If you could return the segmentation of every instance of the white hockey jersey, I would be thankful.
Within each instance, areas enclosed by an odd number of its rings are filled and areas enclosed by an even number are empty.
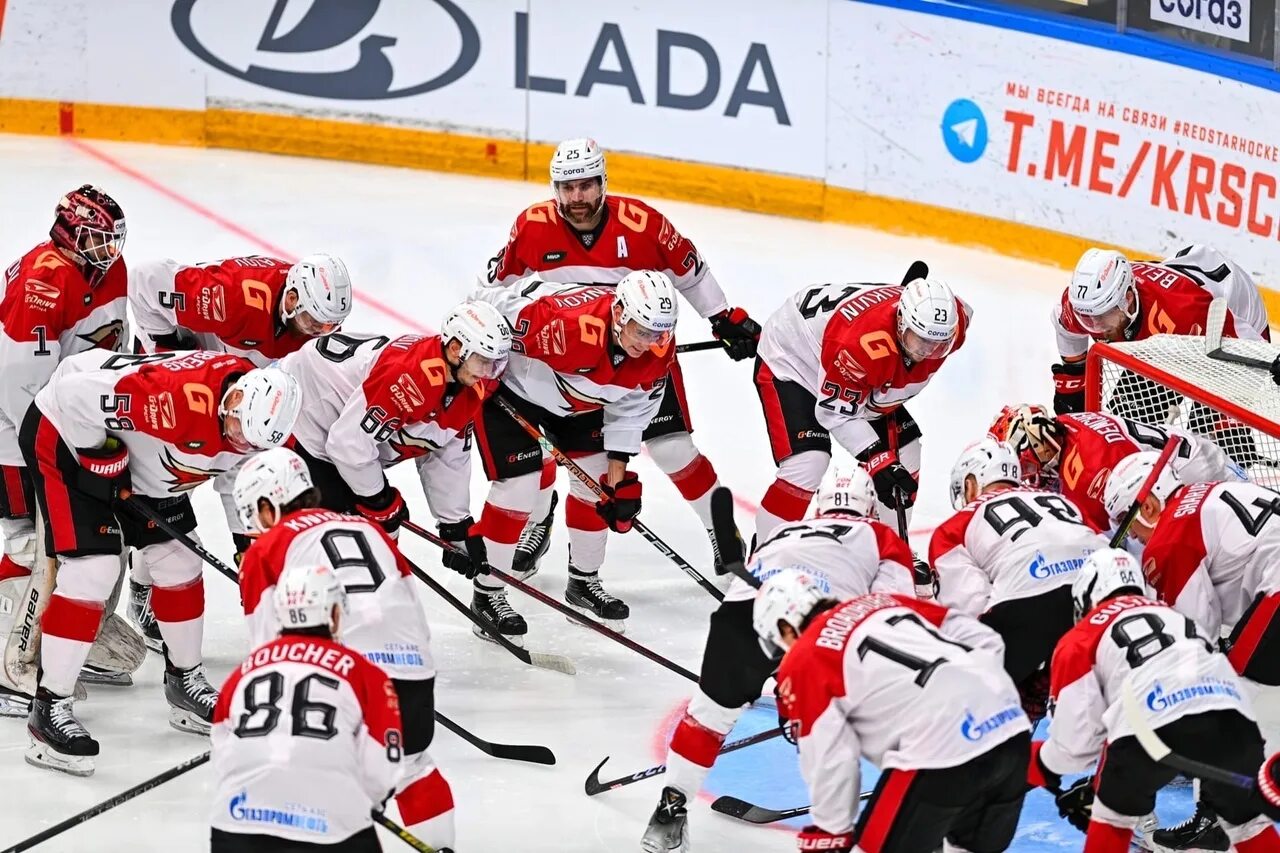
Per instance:
[[[611,333],[614,292],[611,288],[545,282],[536,275],[508,287],[481,287],[470,298],[491,303],[504,315],[514,329],[513,347],[502,385],[518,396],[561,418],[603,410],[603,435],[605,450],[637,454],[640,449],[642,434],[659,407],[676,348],[673,340],[632,359],[613,346]]]
[[[709,267],[691,241],[679,233],[666,217],[640,199],[611,194],[606,196],[604,218],[595,232],[583,235],[562,220],[554,200],[539,202],[518,215],[506,245],[489,262],[485,278],[491,285],[510,286],[534,273],[546,281],[613,286],[632,271],[657,270],[665,273],[698,313],[705,318],[729,308],[725,296]]]
[[[1012,488],[984,493],[935,529],[929,546],[929,559],[939,578],[938,603],[975,617],[1003,602],[1036,596],[1070,584],[1087,556],[1095,550],[1108,547],[1107,541],[1086,524],[1078,508],[1059,493],[1030,488]]]
[[[815,579],[826,596],[843,600],[872,592],[897,593],[910,597],[915,597],[912,569],[913,556],[908,545],[890,528],[877,520],[848,516],[828,516],[781,524],[753,552],[747,562],[747,569],[762,583],[777,572],[792,568],[802,569]],[[756,589],[735,576],[726,592],[725,601],[749,601],[755,599]]]
[[[1016,688],[1002,666],[1004,647],[999,635],[972,618],[930,603],[896,595],[873,594],[851,599],[815,619],[786,654],[778,672],[779,710],[798,734],[801,770],[812,796],[811,822],[830,834],[851,832],[858,810],[860,787],[859,758],[864,757],[881,768],[926,769],[955,767],[1030,729]]]
[[[328,639],[285,635],[255,649],[224,682],[215,708],[211,733],[212,765],[217,778],[212,808],[212,827],[229,833],[264,834],[297,841],[334,845],[371,826],[371,809],[380,807],[401,780],[403,739],[397,695],[386,674],[350,649]]]
[[[220,475],[227,477],[246,457],[226,441],[217,408],[229,386],[254,367],[244,358],[224,353],[203,351],[141,355],[92,351],[65,358],[33,401],[71,449],[101,447],[110,435],[120,440],[127,447],[132,491],[149,497],[163,498],[185,493]]]
[[[343,625],[343,643],[396,679],[421,680],[436,675],[430,648],[430,633],[417,592],[417,580],[394,543],[378,525],[365,519],[320,509],[292,512],[254,542],[245,554],[240,569],[241,600],[253,644],[266,642],[280,632],[280,627],[273,608],[273,592],[280,576],[288,566],[299,564],[327,565],[333,569],[348,594],[349,615]]]
[[[471,425],[484,400],[497,388],[497,381],[484,380],[469,388],[450,381],[440,337],[408,335],[390,339],[385,336],[337,333],[312,341],[279,362],[278,367],[298,379],[306,404],[295,425],[293,434],[308,454],[333,464],[356,495],[366,497],[378,494],[386,481],[382,470],[406,459],[415,459],[432,515],[444,522],[456,522],[469,515],[471,466],[470,455]]]
[[[1229,305],[1224,336],[1258,340],[1268,333],[1268,316],[1257,286],[1245,270],[1208,245],[1190,245],[1160,262],[1134,261],[1132,265],[1138,297],[1138,314],[1127,333],[1128,339],[1139,340],[1158,334],[1204,335],[1209,304],[1216,298],[1225,297]],[[1056,334],[1059,353],[1066,358],[1081,357],[1087,352],[1092,337],[1080,323],[1071,306],[1068,294],[1065,290],[1051,312],[1051,321]]]
[[[114,351],[121,340],[126,317],[126,264],[121,257],[92,285],[76,264],[50,242],[41,243],[8,268],[0,282],[0,364],[4,371],[4,381],[0,383],[0,465],[24,466],[16,434],[34,398],[63,358],[92,349]]]
[[[156,338],[172,334],[180,327],[194,333],[201,349],[229,352],[247,358],[257,367],[263,367],[303,346],[311,338],[290,330],[281,316],[281,303],[291,262],[260,256],[248,256],[189,266],[168,259],[138,265],[129,272],[128,300],[136,325],[134,331],[145,352],[157,352]]]
[[[1231,631],[1258,593],[1280,593],[1280,523],[1274,519],[1280,512],[1280,494],[1251,483],[1195,483],[1178,488],[1168,499],[1156,527],[1143,551],[1143,571],[1161,599],[1194,619],[1209,637],[1217,638],[1222,630]]]
[[[1253,715],[1234,670],[1191,619],[1167,606],[1139,595],[1124,595],[1103,602],[1083,617],[1059,642],[1051,662],[1051,724],[1048,738],[1039,749],[1040,760],[1053,773],[1068,774],[1085,770],[1098,759],[1105,743],[1134,733],[1123,712],[1122,690],[1134,689],[1154,729],[1187,715],[1216,710],[1235,710],[1252,719]]]
[[[891,412],[921,392],[946,359],[930,359],[909,366],[899,352],[897,341],[897,306],[904,289],[890,284],[820,284],[792,294],[763,324],[758,353],[775,378],[798,383],[816,397],[815,418],[849,452],[856,455],[878,440],[873,428],[867,421]],[[959,323],[951,353],[962,348],[973,310],[959,298]]]

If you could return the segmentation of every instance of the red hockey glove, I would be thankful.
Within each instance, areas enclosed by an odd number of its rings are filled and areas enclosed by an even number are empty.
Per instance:
[[[873,481],[879,502],[891,509],[897,509],[900,494],[903,508],[909,508],[913,505],[918,486],[915,480],[892,452],[886,450],[874,454],[866,460],[865,466]]]
[[[375,495],[357,498],[356,509],[360,515],[379,525],[389,533],[396,532],[402,522],[409,518],[407,507],[399,491],[388,484],[384,484],[382,491]]]
[[[117,437],[109,436],[101,448],[78,448],[77,455],[81,469],[76,484],[79,490],[90,497],[109,504],[115,501],[122,491],[130,489],[131,481],[128,468],[129,456],[127,448]]]
[[[632,522],[639,513],[641,508],[642,485],[634,472],[626,472],[618,483],[612,485],[602,482],[600,486],[605,495],[596,503],[596,511],[606,522],[609,528],[615,532],[622,533],[628,532],[632,526]]]
[[[442,557],[442,564],[469,579],[473,579],[479,574],[489,574],[487,562],[487,548],[476,524],[470,515],[457,522],[439,523],[438,530],[441,538],[451,542],[462,542],[466,552],[445,548]]]
[[[1076,362],[1063,362],[1052,365],[1052,374],[1055,388],[1054,401],[1055,414],[1065,414],[1085,411],[1085,360]]]
[[[761,326],[747,314],[744,309],[735,307],[718,313],[709,318],[713,336],[723,344],[729,356],[734,362],[756,356],[758,342],[761,332]]]
[[[837,835],[826,832],[814,825],[808,825],[797,836],[797,849],[801,851],[840,851],[853,849],[853,836],[852,832]]]

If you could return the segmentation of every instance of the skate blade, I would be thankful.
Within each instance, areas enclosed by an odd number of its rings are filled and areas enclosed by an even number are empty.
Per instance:
[[[91,776],[95,769],[94,756],[70,756],[59,753],[46,744],[32,738],[31,743],[24,756],[26,763],[36,767],[62,772],[72,776],[85,777]]]
[[[182,732],[203,736],[207,736],[211,729],[211,724],[192,712],[170,706],[169,715],[169,723],[172,728]]]
[[[473,624],[472,633],[479,638],[491,644],[498,645],[497,641],[477,625]],[[503,635],[509,642],[518,647],[524,648],[524,635]]]
[[[526,582],[538,573],[540,567],[536,564],[529,569],[519,570],[514,569],[509,573],[522,582]]]
[[[669,846],[670,841],[665,832],[658,834],[651,834],[648,830],[641,841],[641,848],[644,853],[689,853],[692,849],[688,828],[686,823],[675,846]]]
[[[86,684],[113,686],[132,686],[134,683],[129,672],[114,672],[102,670],[95,670],[86,668],[81,670],[77,680]]]
[[[591,608],[580,606],[566,601],[566,605],[594,622],[610,629],[619,634],[626,634],[626,620],[615,620],[601,619]],[[567,621],[580,627],[584,627],[575,620],[565,617]]]
[[[0,693],[0,717],[25,718],[29,716],[31,698],[16,694],[8,694]]]

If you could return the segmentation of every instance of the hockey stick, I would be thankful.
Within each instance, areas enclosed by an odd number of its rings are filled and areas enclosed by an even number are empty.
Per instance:
[[[927,278],[929,272],[929,268],[927,264],[921,260],[917,260],[912,262],[902,280],[902,286],[904,287],[913,281],[919,279]]]
[[[727,570],[755,589],[759,589],[762,582],[745,568],[744,544],[735,521],[732,494],[726,487],[720,486],[713,490],[710,501],[710,510],[713,524],[712,531],[723,564]]]
[[[174,527],[159,513],[129,493],[123,493],[118,503],[126,507],[136,515],[148,520],[167,535],[187,548],[220,573],[238,585],[239,581],[239,574],[224,564],[189,536],[180,532]]]
[[[87,809],[5,849],[1,853],[18,853],[32,848],[78,825],[87,821],[208,762],[212,752],[206,751],[120,793],[113,797]]]
[[[1274,362],[1233,353],[1226,351],[1223,336],[1228,309],[1228,303],[1226,297],[1218,297],[1211,302],[1208,312],[1205,329],[1205,351],[1208,358],[1221,361],[1270,370]]]
[[[718,340],[708,340],[699,342],[684,344],[678,344],[676,347],[676,352],[681,354],[686,353],[724,348],[722,342]]]
[[[1135,497],[1134,501],[1125,514],[1116,532],[1109,543],[1111,548],[1120,548],[1142,505],[1146,500],[1164,468],[1178,448],[1182,438],[1175,434],[1170,436],[1154,465]]]
[[[1240,787],[1247,790],[1252,790],[1257,787],[1256,779],[1252,776],[1241,774],[1179,755],[1173,752],[1152,727],[1141,706],[1130,677],[1123,682],[1121,697],[1124,715],[1139,743],[1152,760],[1191,776]]]
[[[601,634],[678,674],[696,683],[699,679],[690,671],[584,615],[509,574],[490,565],[488,569],[490,574],[504,583],[547,605],[580,624]],[[449,550],[455,550],[451,544],[413,522],[404,522],[402,526],[420,536],[433,544]]]
[[[586,796],[592,796],[666,773],[667,768],[665,764],[653,767],[622,777],[601,783],[599,776],[600,771],[610,758],[606,756],[589,775],[584,785]],[[781,729],[775,727],[736,741],[724,744],[717,755],[723,755],[781,736]]]
[[[484,631],[487,637],[527,665],[559,672],[569,675],[576,675],[576,668],[571,659],[561,655],[531,652],[517,645],[499,632],[448,591],[443,585],[406,557],[405,560],[413,574],[466,618]],[[403,526],[425,537],[431,535],[417,525],[410,522],[403,522]]]
[[[556,765],[556,759],[552,751],[547,747],[538,745],[512,745],[486,741],[473,734],[436,710],[435,717],[444,727],[492,757],[548,765]]]
[[[909,538],[908,523],[906,518],[905,495],[903,490],[895,485],[894,491],[896,516],[899,535],[909,546]],[[895,415],[889,415],[890,419],[886,426],[886,430],[890,452],[895,460],[898,460],[899,444],[899,425]],[[927,266],[924,270],[927,274]],[[916,268],[914,263],[912,269]]]
[[[373,821],[393,834],[412,848],[423,853],[437,853],[437,850],[419,839],[402,826],[386,816],[384,812],[377,810],[373,810],[370,815]]]
[[[539,430],[522,415],[501,395],[494,398],[497,405],[515,421],[565,468],[582,482],[598,497],[604,497],[604,492],[598,483],[574,461],[551,443]],[[633,522],[633,526],[648,541],[663,554],[672,560],[683,572],[691,577],[706,591],[719,601],[723,600],[723,594],[691,565],[686,561],[641,521],[637,517]]]
[[[717,798],[711,805],[712,810],[733,818],[755,824],[766,824],[804,815],[810,813],[810,806],[776,810],[756,805],[736,797],[726,795]],[[860,793],[859,801],[868,800],[874,792],[870,790]]]

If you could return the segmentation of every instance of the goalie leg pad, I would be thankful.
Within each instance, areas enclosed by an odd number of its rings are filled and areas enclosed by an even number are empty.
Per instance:
[[[122,617],[113,612],[107,614],[87,657],[87,664],[109,673],[128,674],[135,673],[145,661],[147,650],[143,637]]]
[[[40,621],[52,595],[57,575],[57,560],[47,557],[45,552],[46,538],[42,511],[37,504],[35,511],[36,518],[34,543],[35,551],[31,573],[19,599],[15,601],[14,621],[7,635],[3,661],[6,682],[23,694],[34,695],[37,684],[37,663],[40,641]]]

